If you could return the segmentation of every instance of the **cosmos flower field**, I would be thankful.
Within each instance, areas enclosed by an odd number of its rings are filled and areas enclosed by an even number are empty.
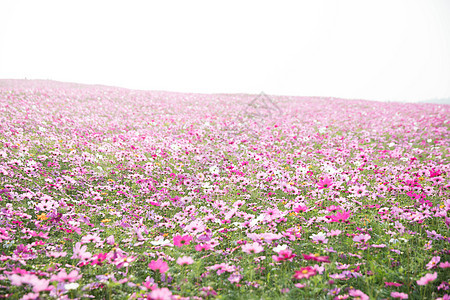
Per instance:
[[[29,80],[0,80],[0,297],[12,299],[450,299],[450,258],[449,105],[370,102],[361,100],[234,94],[192,94],[140,91],[109,87]]]

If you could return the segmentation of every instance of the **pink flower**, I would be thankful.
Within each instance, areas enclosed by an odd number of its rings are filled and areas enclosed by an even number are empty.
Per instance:
[[[314,234],[310,236],[313,241],[313,243],[314,243],[318,244],[317,243],[321,242],[325,244],[329,241],[328,240],[326,237],[326,234],[322,232],[317,233],[319,234]]]
[[[306,284],[297,283],[293,285],[298,288],[302,288],[306,286]]]
[[[354,242],[361,242],[365,243],[372,237],[368,234],[362,234],[355,236],[353,239]]]
[[[329,257],[327,256],[319,256],[318,254],[314,254],[310,253],[309,255],[303,254],[302,254],[305,260],[311,260],[319,262],[324,262],[329,263]]]
[[[357,290],[352,289],[352,290],[349,291],[349,295],[353,297],[353,299],[364,300],[369,300],[369,296],[362,292],[363,291]]]
[[[445,262],[440,263],[439,267],[442,268],[449,268],[450,266],[450,262],[447,261]]]
[[[307,206],[299,205],[295,207],[294,207],[293,211],[297,213],[301,212],[305,212],[308,208]]]
[[[337,212],[336,215],[332,215],[328,216],[327,217],[331,219],[331,222],[339,222],[347,220],[350,216],[350,213],[345,211],[341,212]]]
[[[156,288],[156,289],[152,291],[149,295],[150,295],[150,299],[155,300],[168,300],[172,299],[172,292],[167,288]]]
[[[96,234],[87,234],[87,235],[82,237],[81,239],[81,243],[83,244],[92,242],[97,243],[101,241],[101,238]]]
[[[115,242],[114,235],[110,235],[106,240],[106,243],[110,245],[113,245]]]
[[[239,283],[239,282],[243,277],[242,275],[237,272],[235,272],[231,274],[230,275],[228,279],[231,283]]]
[[[246,244],[242,246],[242,251],[249,254],[256,253],[254,254],[259,253],[264,251],[264,249],[259,243],[255,242],[251,244]]]
[[[54,288],[51,284],[49,287],[50,280],[46,279],[38,279],[31,283],[33,286],[33,292],[38,293],[42,291],[48,291]]]
[[[333,185],[333,181],[327,177],[324,178],[324,179],[318,182],[318,188],[321,189],[328,188],[332,186]]]
[[[391,292],[391,297],[396,298],[404,299],[408,299],[408,294],[399,292]]]
[[[426,285],[430,282],[435,280],[437,277],[437,272],[432,273],[434,274],[428,273],[423,277],[421,278],[417,281],[418,286],[419,285]]]
[[[393,286],[398,287],[403,285],[404,284],[392,282],[385,282],[385,286]]]
[[[11,285],[20,286],[23,284],[22,277],[22,276],[15,274],[13,274],[9,276],[10,282]]]
[[[82,277],[81,273],[80,276],[77,270],[73,270],[68,274],[67,274],[65,269],[63,269],[56,275],[52,275],[50,279],[50,281],[67,282],[74,282],[80,279]]]
[[[192,258],[187,256],[182,256],[184,257],[179,257],[176,262],[177,264],[182,265],[189,265],[193,263],[194,262]]]
[[[433,268],[440,262],[440,258],[439,256],[435,256],[435,258],[434,256],[426,266],[428,270]]]
[[[149,264],[148,267],[153,270],[158,270],[162,273],[165,273],[169,268],[167,263],[160,259],[156,260],[152,260]]]
[[[91,253],[86,251],[87,250],[87,246],[85,245],[81,246],[83,245],[79,242],[77,242],[73,248],[73,257],[72,255],[71,259],[77,259],[84,260],[88,259],[92,257],[92,255]]]
[[[343,294],[345,295],[339,295],[334,298],[334,300],[343,300],[348,298],[350,296],[347,294]]]
[[[174,242],[174,245],[178,247],[181,247],[185,245],[189,245],[191,240],[194,239],[189,235],[180,236],[182,235],[177,235],[173,238]]]
[[[29,293],[25,295],[20,299],[22,300],[34,300],[39,299],[39,293],[37,292],[35,293]]]
[[[273,260],[278,262],[279,261],[289,260],[292,261],[292,260],[296,255],[297,254],[293,254],[291,250],[285,249],[287,250],[281,250],[278,252],[278,256],[274,255],[272,256]]]
[[[328,238],[329,237],[334,236],[338,236],[343,232],[340,230],[331,230],[331,231],[327,233]]]
[[[198,244],[195,246],[195,250],[200,252],[201,251],[206,251],[210,249],[211,247],[211,245],[207,244]]]
[[[295,273],[293,276],[294,279],[301,279],[305,278],[307,279],[317,274],[317,271],[311,267],[309,266],[307,267],[301,267],[299,271],[295,271]]]
[[[125,254],[120,254],[120,256],[114,260],[114,264],[115,264],[117,268],[128,267],[132,261],[133,263],[137,258],[137,256],[128,256]]]

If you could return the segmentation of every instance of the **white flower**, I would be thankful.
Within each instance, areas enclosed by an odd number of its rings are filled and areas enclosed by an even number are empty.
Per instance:
[[[255,220],[254,218],[251,222],[250,220],[250,227],[252,227],[259,223],[261,221],[265,218],[265,215],[259,215]]]
[[[173,150],[176,151],[180,150],[180,146],[176,144],[173,144],[169,147]]]
[[[151,241],[150,243],[155,246],[170,246],[172,245],[170,241],[169,240],[159,239],[160,240]]]
[[[64,287],[67,290],[71,290],[76,289],[80,286],[79,285],[78,283],[67,283],[69,284],[65,284]]]
[[[281,245],[277,245],[279,246],[273,248],[272,250],[277,253],[280,251],[288,249],[288,246],[285,244]]]
[[[220,171],[218,167],[214,165],[215,166],[211,166],[209,169],[209,171],[213,174],[219,174],[219,170]]]

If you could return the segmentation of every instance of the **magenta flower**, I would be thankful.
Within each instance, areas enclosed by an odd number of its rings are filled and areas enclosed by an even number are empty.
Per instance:
[[[385,282],[385,286],[393,286],[398,287],[403,285],[404,284],[392,282]]]
[[[181,247],[185,245],[189,245],[191,240],[193,239],[192,236],[188,235],[180,236],[182,235],[177,235],[173,238],[174,241],[174,245],[178,247]]]
[[[298,205],[294,207],[293,211],[297,213],[302,212],[303,212],[307,211],[308,207],[303,205]]]
[[[437,272],[432,273],[434,274],[428,273],[423,277],[418,280],[417,279],[417,284],[420,285],[426,285],[430,282],[435,280],[437,277]]]
[[[285,250],[281,250],[278,252],[278,256],[274,255],[272,256],[273,260],[277,262],[287,260],[293,261],[292,260],[296,255],[297,254],[293,254],[291,250],[287,249]]]
[[[331,219],[331,222],[338,222],[345,221],[350,217],[350,213],[345,211],[341,212],[337,212],[336,215],[332,215],[326,216]]]
[[[211,245],[207,244],[198,244],[195,246],[195,250],[200,252],[201,251],[206,251],[210,249],[211,247]]]
[[[333,181],[327,177],[325,177],[325,178],[318,182],[318,189],[330,188],[333,184]]]
[[[299,271],[295,271],[295,273],[293,276],[294,279],[301,279],[305,278],[307,279],[317,274],[317,271],[311,267],[309,266],[307,267],[301,267]]]
[[[149,264],[148,267],[153,270],[155,271],[158,270],[162,273],[165,273],[169,268],[167,263],[160,259],[156,260],[152,260]]]
[[[329,263],[330,261],[328,256],[319,256],[318,254],[314,254],[310,253],[309,255],[303,254],[302,254],[305,260],[313,260],[313,261]]]

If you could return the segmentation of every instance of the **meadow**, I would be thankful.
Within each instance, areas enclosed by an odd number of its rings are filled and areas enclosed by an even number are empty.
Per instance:
[[[450,299],[450,224],[449,105],[394,103],[314,97],[299,97],[235,94],[195,94],[132,90],[102,86],[88,86],[47,81],[0,80],[0,298],[13,299]]]

